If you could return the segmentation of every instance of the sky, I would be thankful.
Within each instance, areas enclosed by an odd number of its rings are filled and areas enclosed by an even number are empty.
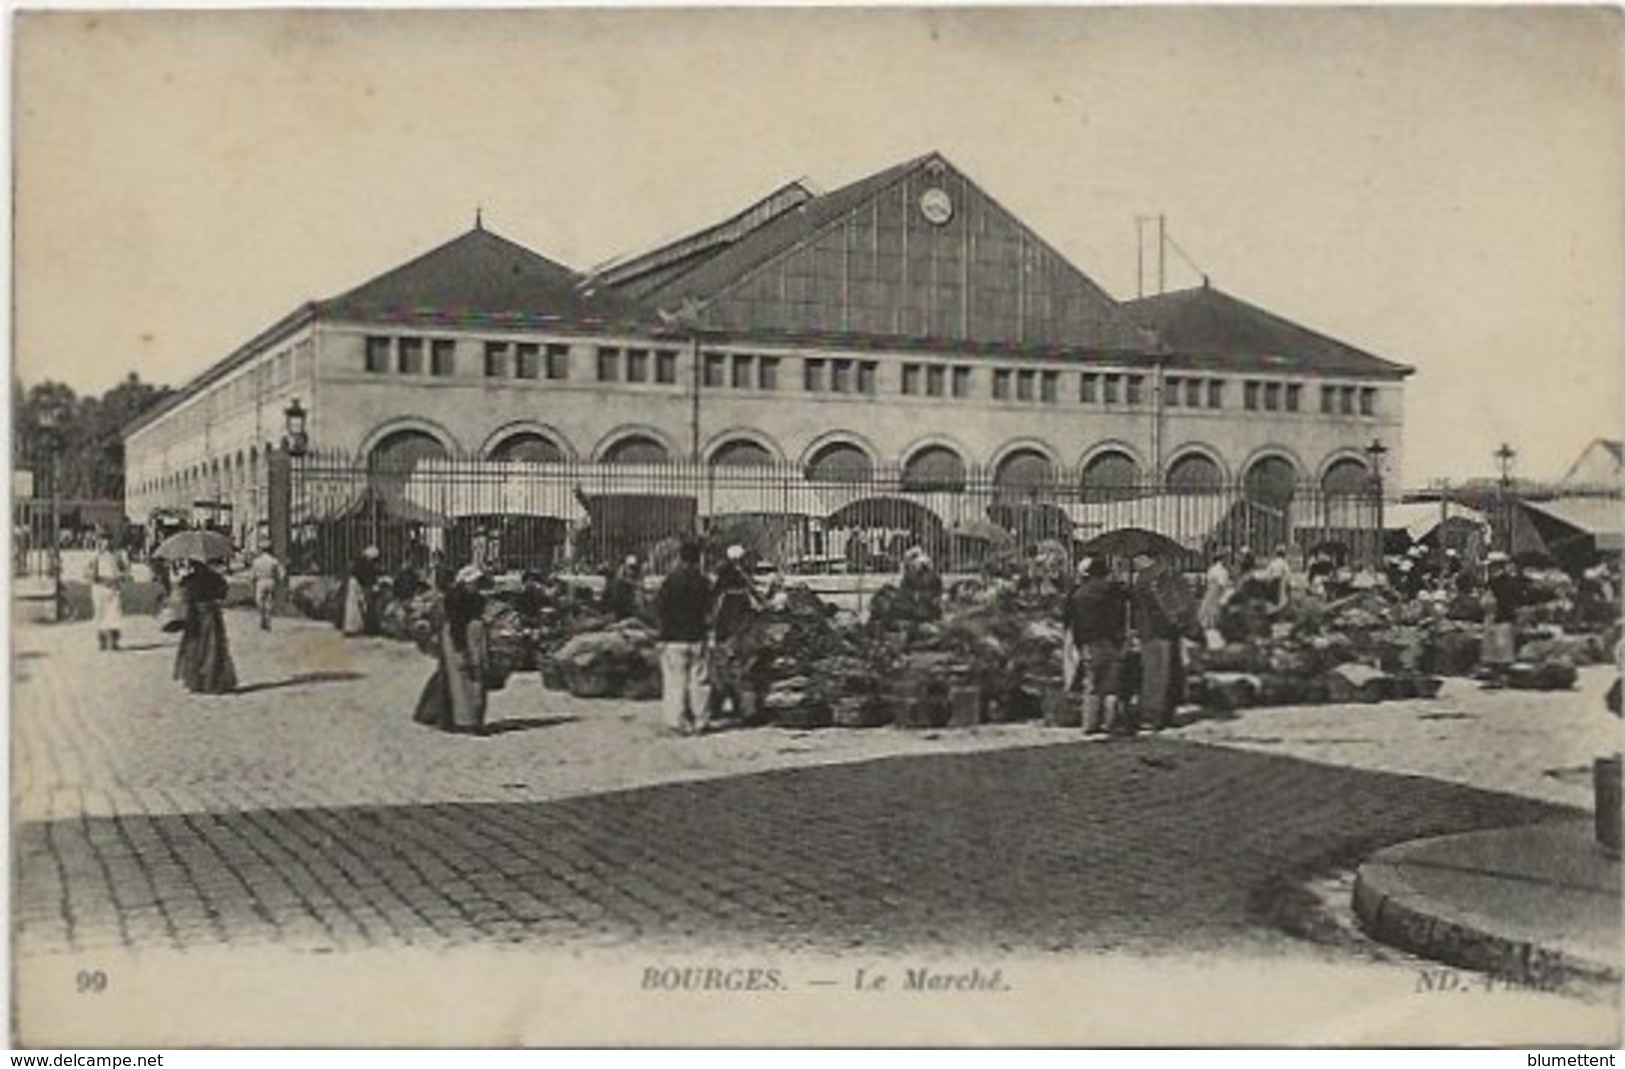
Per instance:
[[[1136,216],[1163,215],[1173,239],[1221,289],[1416,370],[1407,392],[1403,483],[1494,473],[1496,446],[1513,444],[1520,476],[1558,477],[1593,437],[1620,437],[1625,419],[1625,149],[1619,11],[1604,9],[1044,9],[985,10],[158,12],[20,14],[14,26],[14,365],[24,383],[51,377],[97,392],[134,370],[150,381],[180,384],[306,300],[338,294],[467,230],[479,206],[488,228],[581,270],[707,224],[795,177],[828,189],[935,148],[1118,298],[1136,295]],[[1198,275],[1171,256],[1168,288],[1196,284]]]

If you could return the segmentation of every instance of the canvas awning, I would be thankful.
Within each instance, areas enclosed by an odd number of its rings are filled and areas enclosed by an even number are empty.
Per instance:
[[[1597,552],[1625,552],[1625,504],[1618,498],[1598,496],[1561,498],[1537,502],[1524,502],[1524,507],[1539,517],[1545,517],[1569,528],[1573,533],[1566,538],[1560,534],[1548,534],[1546,539],[1555,553],[1568,541],[1590,537]]]

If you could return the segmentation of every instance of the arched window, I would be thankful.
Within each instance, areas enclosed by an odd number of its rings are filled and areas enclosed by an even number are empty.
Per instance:
[[[773,454],[763,446],[747,439],[733,439],[717,447],[710,456],[710,464],[715,467],[772,467],[775,462]]]
[[[1002,459],[995,470],[994,479],[996,489],[1001,497],[1030,497],[1052,490],[1055,483],[1055,469],[1048,457],[1038,451],[1030,449],[1018,449]]]
[[[806,476],[810,481],[823,482],[865,482],[871,477],[873,466],[868,454],[858,446],[843,442],[837,442],[826,445],[817,451],[807,463]]]
[[[1139,489],[1140,475],[1138,466],[1132,457],[1120,451],[1109,451],[1098,454],[1087,463],[1082,473],[1081,488],[1082,500],[1094,502],[1120,500],[1134,497]]]
[[[1172,493],[1183,494],[1217,493],[1223,486],[1223,474],[1218,464],[1210,458],[1200,453],[1189,453],[1175,460],[1168,470],[1166,478],[1167,489]]]
[[[561,462],[566,459],[564,452],[550,438],[535,432],[519,432],[501,439],[489,452],[489,459],[500,462],[553,463]]]
[[[603,454],[603,462],[613,464],[657,464],[667,462],[670,458],[666,447],[658,441],[646,435],[632,434],[617,440]]]
[[[1297,481],[1297,469],[1291,461],[1279,456],[1266,456],[1254,462],[1247,470],[1244,481],[1248,498],[1261,503],[1283,507],[1293,499]]]
[[[1367,466],[1363,462],[1350,458],[1341,458],[1327,468],[1322,478],[1322,489],[1328,496],[1355,496],[1367,494],[1372,491],[1372,484]]]
[[[444,445],[432,435],[424,431],[412,429],[403,429],[388,434],[377,443],[369,453],[369,462],[374,468],[387,470],[408,471],[414,468],[420,461],[446,458],[448,453]]]
[[[902,474],[902,489],[912,491],[938,491],[963,492],[966,484],[966,471],[964,462],[957,452],[945,446],[933,445],[917,450],[906,461]]]

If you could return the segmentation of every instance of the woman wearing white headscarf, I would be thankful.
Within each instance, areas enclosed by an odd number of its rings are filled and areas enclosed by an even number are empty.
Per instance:
[[[483,617],[485,598],[480,588],[487,582],[484,571],[478,565],[469,565],[459,572],[441,600],[437,631],[432,645],[437,661],[437,667],[425,686],[414,713],[414,721],[450,732],[481,733],[484,727],[486,699],[483,676],[486,659]]]

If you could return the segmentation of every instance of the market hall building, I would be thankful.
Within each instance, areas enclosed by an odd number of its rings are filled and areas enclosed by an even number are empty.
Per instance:
[[[1120,303],[937,152],[822,194],[794,182],[706,229],[585,275],[476,225],[469,232],[338,297],[306,303],[217,362],[126,433],[126,495],[131,518],[208,499],[230,505],[241,530],[263,517],[266,461],[283,439],[283,409],[296,398],[306,411],[312,449],[394,464],[448,456],[506,461],[781,466],[817,483],[891,475],[900,487],[954,488],[967,479],[997,486],[1047,486],[1080,501],[1158,490],[1193,494],[1225,486],[1318,487],[1349,494],[1369,492],[1372,442],[1381,442],[1388,471],[1401,470],[1404,378],[1413,370],[1339,342],[1206,285]]]

